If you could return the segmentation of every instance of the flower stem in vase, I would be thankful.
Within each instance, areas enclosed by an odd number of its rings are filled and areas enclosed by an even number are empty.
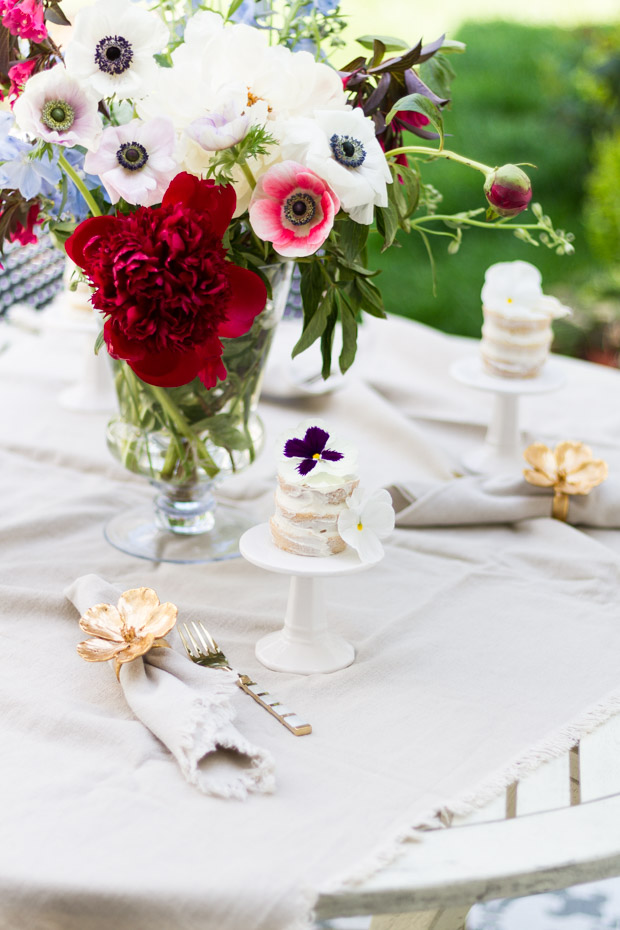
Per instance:
[[[207,475],[211,478],[215,477],[220,471],[201,438],[197,435],[176,405],[171,399],[166,389],[151,385],[147,385],[149,392],[153,395],[169,418],[172,431],[176,428],[181,436],[188,440],[191,448],[195,449]]]

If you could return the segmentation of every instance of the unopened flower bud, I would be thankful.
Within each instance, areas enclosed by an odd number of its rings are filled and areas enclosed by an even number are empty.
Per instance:
[[[517,166],[509,164],[495,169],[487,175],[484,186],[485,195],[491,207],[499,216],[506,217],[516,216],[527,208],[532,196],[531,182],[527,174]]]

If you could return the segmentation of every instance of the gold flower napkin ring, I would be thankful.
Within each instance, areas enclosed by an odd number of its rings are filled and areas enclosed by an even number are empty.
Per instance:
[[[78,644],[77,649],[79,655],[87,661],[94,662],[114,660],[116,676],[119,680],[121,665],[134,660],[156,647],[170,647],[163,637],[175,626],[178,611],[176,606],[170,603],[161,604],[155,590],[143,587],[123,592],[116,607],[111,604],[99,604],[86,611],[79,621],[80,629],[94,637]]]
[[[569,440],[561,442],[552,450],[542,443],[538,442],[532,444],[524,451],[524,457],[532,468],[523,470],[524,477],[530,484],[541,487],[552,487],[554,491],[552,507],[552,518],[567,521],[570,495],[587,495],[595,487],[601,484],[608,477],[608,466],[604,460],[595,460],[591,449],[583,443]]]

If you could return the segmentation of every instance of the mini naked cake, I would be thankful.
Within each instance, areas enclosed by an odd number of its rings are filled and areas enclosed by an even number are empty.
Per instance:
[[[541,274],[533,265],[521,261],[496,263],[487,270],[482,291],[483,313],[484,320],[480,350],[485,369],[491,374],[502,377],[517,378],[529,378],[537,376],[548,357],[553,338],[552,321],[571,312],[555,298],[544,295],[541,288]]]
[[[275,512],[270,521],[272,540],[277,547],[299,556],[322,557],[334,555],[344,550],[347,546],[338,531],[338,517],[347,507],[347,501],[359,483],[356,452],[349,443],[331,436],[319,420],[301,425],[294,433],[279,443],[277,486],[275,497]]]

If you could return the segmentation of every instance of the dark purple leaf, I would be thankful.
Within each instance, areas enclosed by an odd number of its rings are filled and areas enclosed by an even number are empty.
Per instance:
[[[404,73],[405,82],[408,94],[412,94],[419,93],[426,97],[437,106],[440,107],[448,103],[448,99],[439,97],[422,81],[415,71],[410,69]]]
[[[363,109],[366,116],[371,115],[382,103],[389,89],[391,81],[391,78],[389,74],[383,74],[378,85],[373,91],[368,99],[365,101]]]
[[[416,46],[403,55],[389,59],[377,67],[368,69],[370,73],[376,74],[390,72],[403,72],[410,68],[419,61],[419,57],[422,47],[421,42]]]
[[[428,45],[423,47],[420,54],[419,61],[421,63],[432,57],[442,46],[445,40],[445,33]]]

